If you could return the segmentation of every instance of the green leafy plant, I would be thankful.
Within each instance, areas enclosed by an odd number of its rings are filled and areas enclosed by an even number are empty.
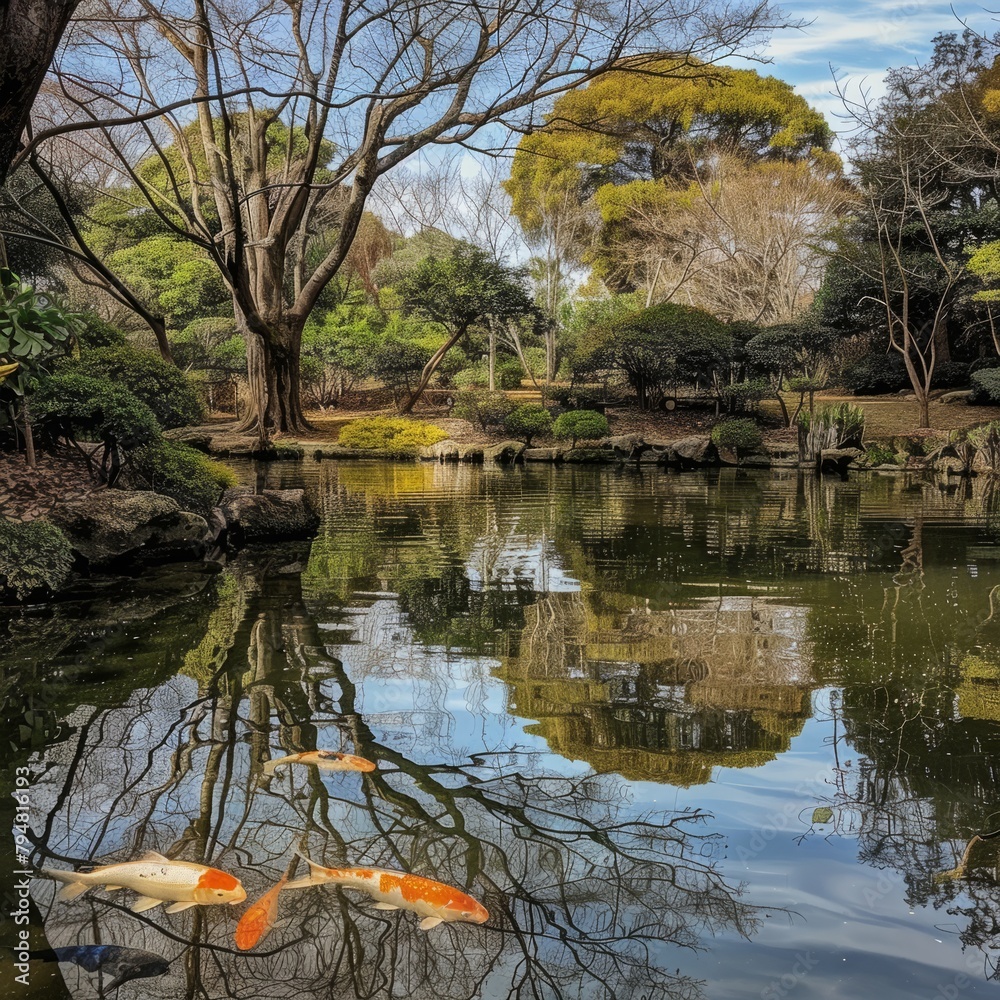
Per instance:
[[[79,447],[79,442],[94,442],[103,445],[100,473],[111,484],[117,479],[125,453],[159,441],[161,430],[153,411],[126,388],[103,379],[88,376],[75,371],[54,373],[40,380],[33,398],[34,411],[41,430],[52,441],[64,440]],[[81,448],[90,464],[92,454]]]
[[[235,474],[228,466],[211,459],[203,453],[183,443],[160,439],[136,450],[130,456],[130,484],[135,486],[134,477],[141,479],[143,485],[156,492],[174,498],[183,509],[205,516],[209,514],[225,489],[235,486],[237,482]]]
[[[970,446],[976,450],[978,459],[988,472],[995,474],[1000,472],[1000,421],[994,421],[969,430],[966,438]]]
[[[126,345],[84,351],[79,357],[60,366],[65,370],[71,370],[124,387],[150,408],[163,428],[172,428],[197,423],[203,418],[202,403],[192,381],[176,367],[162,360],[157,353]]]
[[[897,455],[893,448],[886,444],[882,443],[874,443],[867,446],[865,454],[865,459],[870,466],[874,466],[890,464],[894,465],[898,463]]]
[[[847,402],[819,408],[814,412],[804,411],[799,415],[798,430],[800,460],[814,460],[823,450],[853,447],[863,449],[865,418],[863,409]]]
[[[403,456],[414,454],[419,448],[429,446],[447,438],[447,433],[437,426],[406,418],[373,417],[351,421],[342,427],[339,434],[339,443],[346,447],[383,452],[390,455]]]
[[[485,431],[503,426],[506,418],[514,408],[513,402],[502,392],[491,392],[483,389],[470,389],[459,393],[451,414],[460,419],[468,420]]]
[[[11,592],[20,600],[45,587],[52,591],[57,591],[68,578],[73,566],[73,555],[69,542],[57,527],[42,519],[24,522],[0,518],[0,594],[6,589]]]
[[[572,445],[575,449],[578,440],[593,440],[607,436],[609,432],[609,425],[607,419],[604,415],[592,410],[574,410],[560,414],[556,419],[552,428],[553,436],[560,440],[571,439]]]
[[[535,436],[549,433],[552,428],[552,415],[548,410],[537,404],[523,404],[514,407],[504,420],[504,428],[512,437],[524,441],[526,445],[530,446]]]
[[[970,378],[972,390],[971,402],[978,404],[991,404],[996,405],[1000,404],[1000,368],[984,368],[973,373]]]
[[[735,418],[722,421],[713,428],[711,438],[716,447],[722,450],[732,452],[739,460],[758,451],[763,443],[762,433],[756,422],[748,418]]]

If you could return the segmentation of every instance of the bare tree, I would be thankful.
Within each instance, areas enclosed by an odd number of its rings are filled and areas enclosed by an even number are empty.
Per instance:
[[[60,63],[59,83],[73,113],[37,128],[22,158],[53,137],[74,130],[98,130],[107,155],[168,229],[203,246],[228,282],[247,343],[255,421],[263,428],[293,430],[306,424],[299,399],[299,359],[302,328],[321,291],[343,266],[376,180],[428,145],[469,146],[492,124],[506,129],[531,127],[531,108],[629,58],[629,72],[650,72],[636,54],[663,53],[714,58],[743,49],[780,21],[766,0],[737,5],[706,0],[687,6],[672,0],[643,0],[630,4],[582,5],[565,0],[505,0],[489,7],[463,0],[430,4],[380,0],[360,4],[339,0],[164,0],[93,0],[73,30],[74,46]],[[336,192],[337,229],[294,296],[286,279],[293,249],[309,236],[313,213]],[[151,154],[161,162],[156,183],[134,165]],[[130,132],[142,128],[144,150]]]

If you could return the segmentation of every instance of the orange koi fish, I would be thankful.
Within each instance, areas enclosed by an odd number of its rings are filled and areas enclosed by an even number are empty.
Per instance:
[[[242,916],[235,930],[235,943],[240,950],[250,950],[260,942],[274,926],[277,917],[279,901],[279,894],[289,881],[287,872],[277,883],[254,903]]]
[[[335,771],[354,771],[366,773],[376,770],[376,764],[359,756],[328,750],[315,750],[290,755],[266,762],[263,768],[263,774],[268,775],[273,773],[277,767],[284,765],[299,764],[315,766],[322,770]]]
[[[420,930],[427,931],[444,922],[461,922],[484,923],[489,917],[489,913],[478,901],[456,888],[425,878],[402,872],[368,868],[326,868],[299,854],[309,864],[310,872],[308,877],[286,883],[285,889],[296,889],[331,883],[347,888],[360,890],[376,900],[375,909],[384,910],[406,909],[422,917],[419,925]]]
[[[246,893],[238,879],[218,869],[195,863],[171,860],[155,852],[150,852],[140,860],[103,866],[88,872],[77,872],[54,869],[42,869],[43,874],[66,884],[56,898],[62,900],[72,900],[94,886],[102,885],[110,891],[128,888],[141,894],[131,908],[134,913],[143,912],[167,902],[166,912],[179,912],[194,906],[226,903],[235,904],[246,900]]]

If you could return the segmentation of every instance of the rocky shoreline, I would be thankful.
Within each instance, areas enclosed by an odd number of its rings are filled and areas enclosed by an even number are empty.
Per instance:
[[[53,507],[46,519],[60,530],[69,543],[73,560],[73,572],[57,592],[77,586],[81,581],[94,576],[135,576],[155,566],[178,562],[201,562],[220,570],[230,556],[247,544],[312,539],[319,526],[319,518],[302,489],[254,491],[251,487],[237,487],[225,491],[218,504],[206,517],[182,509],[175,499],[149,491],[133,491],[110,488],[97,490],[84,498]],[[0,603],[15,599],[0,571]]]

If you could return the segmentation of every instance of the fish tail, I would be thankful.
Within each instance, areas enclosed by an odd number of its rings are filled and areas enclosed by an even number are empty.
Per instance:
[[[292,852],[302,860],[306,862],[309,867],[309,873],[308,877],[287,882],[283,888],[287,889],[302,888],[327,883],[332,881],[327,868],[313,861],[298,850]]]
[[[56,899],[63,901],[70,901],[87,891],[91,886],[80,876],[86,873],[43,868],[42,873],[60,882],[66,883],[57,894]]]

